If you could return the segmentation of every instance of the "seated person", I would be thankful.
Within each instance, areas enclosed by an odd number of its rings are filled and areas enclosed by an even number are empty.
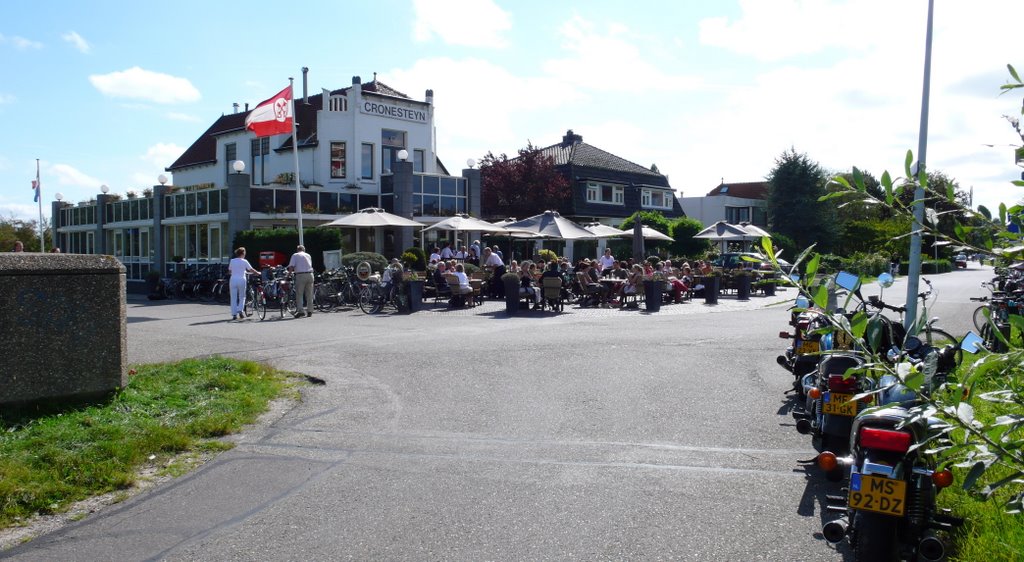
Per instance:
[[[439,261],[436,268],[433,273],[433,280],[435,287],[442,291],[447,284],[445,278],[445,274],[448,273],[447,264],[443,261]]]
[[[461,263],[457,263],[453,273],[448,273],[448,278],[453,280],[452,287],[452,298],[450,302],[450,306],[462,306],[466,304],[466,295],[472,295],[473,291],[468,277],[465,273],[464,265]]]
[[[623,261],[617,261],[613,266],[611,272],[611,276],[616,279],[625,280],[629,275],[629,270],[627,262]]]
[[[598,304],[602,307],[610,307],[607,303],[607,294],[609,289],[600,283],[596,268],[592,267],[588,260],[583,260],[577,269],[577,279],[584,294],[590,295],[594,295]]]
[[[432,251],[428,259],[430,262],[435,263],[441,260],[440,252],[439,248],[435,246]]]
[[[626,281],[622,286],[620,290],[620,300],[625,306],[625,297],[629,295],[635,295],[642,289],[642,285],[644,278],[644,268],[639,264],[634,264]]]
[[[540,307],[541,295],[539,290],[534,284],[534,279],[528,267],[522,267],[519,274],[520,280],[520,288],[519,292],[520,296],[526,296],[532,299],[534,303],[531,309],[535,310]]]

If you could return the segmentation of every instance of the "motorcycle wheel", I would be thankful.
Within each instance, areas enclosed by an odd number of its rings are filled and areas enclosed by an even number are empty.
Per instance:
[[[896,526],[891,518],[885,516],[862,512],[856,512],[853,521],[853,526],[855,533],[853,544],[855,562],[886,562],[899,560]]]

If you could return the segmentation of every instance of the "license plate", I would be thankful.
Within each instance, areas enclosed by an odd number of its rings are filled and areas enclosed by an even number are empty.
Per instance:
[[[801,354],[814,353],[818,353],[820,349],[818,341],[805,341],[807,340],[801,342],[797,350],[797,352]]]
[[[857,415],[857,402],[852,400],[855,395],[829,392],[823,393],[823,407],[822,412],[825,414],[845,416],[851,417]]]
[[[864,475],[855,472],[851,474],[849,493],[849,507],[856,510],[869,511],[901,517],[904,513],[906,492],[906,482],[873,475]]]

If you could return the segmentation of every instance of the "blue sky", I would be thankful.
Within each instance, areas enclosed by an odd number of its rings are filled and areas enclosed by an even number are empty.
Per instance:
[[[473,1],[313,2],[291,5],[256,0],[242,3],[183,1],[168,3],[97,1],[3,2],[0,40],[0,215],[35,218],[30,183],[40,159],[45,203],[60,191],[72,203],[92,197],[104,183],[117,193],[145,188],[222,113],[232,112],[232,102],[255,104],[275,93],[307,65],[311,92],[348,86],[353,75],[379,80],[417,99],[434,89],[439,156],[452,170],[489,152],[513,154],[529,141],[540,147],[554,144],[570,128],[593,145],[643,165],[655,164],[685,196],[703,195],[722,181],[761,181],[779,155],[792,147],[834,172],[857,166],[878,176],[886,169],[899,176],[906,149],[918,149],[926,4],[924,0],[834,2],[785,0],[694,1]],[[1008,183],[1020,177],[1009,145],[1020,142],[1001,115],[1019,115],[1022,95],[998,96],[1009,62],[1024,71],[1018,43],[1024,2],[937,0],[927,163],[975,190],[975,204],[1018,203],[1024,192]]]

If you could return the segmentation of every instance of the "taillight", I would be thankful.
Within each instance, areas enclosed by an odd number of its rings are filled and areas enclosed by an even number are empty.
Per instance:
[[[933,473],[932,476],[932,480],[935,486],[939,488],[944,488],[953,484],[954,479],[950,470],[941,470]]]
[[[807,396],[813,400],[818,400],[821,396],[821,392],[819,388],[815,387],[808,389]]]
[[[907,432],[870,428],[863,428],[860,433],[860,444],[862,448],[889,451],[900,453],[904,453],[909,449],[911,442],[911,435]]]
[[[856,394],[858,387],[857,377],[851,376],[844,379],[844,375],[840,374],[833,374],[829,376],[829,390],[835,392],[851,394]]]

